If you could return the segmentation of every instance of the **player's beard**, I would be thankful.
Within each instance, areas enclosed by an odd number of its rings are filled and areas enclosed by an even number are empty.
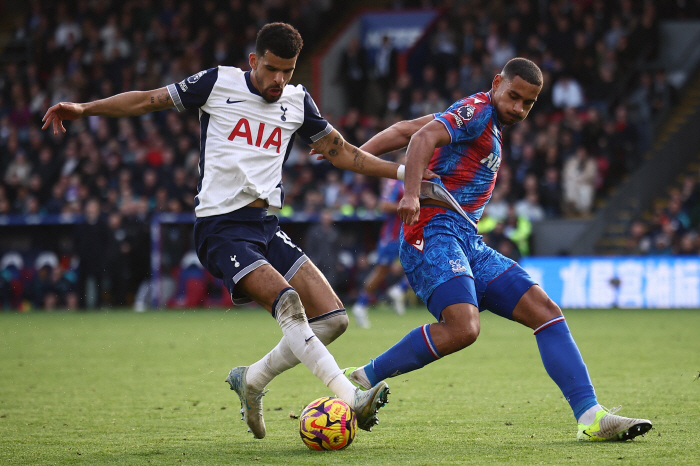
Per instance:
[[[282,87],[270,86],[263,91],[262,94],[263,97],[266,102],[271,103],[277,102],[280,98],[282,94]],[[279,93],[276,95],[272,95],[269,91],[271,90],[279,90]]]
[[[264,83],[260,76],[256,72],[254,78],[261,95],[265,101],[269,103],[273,103],[278,101],[282,94],[283,87],[273,85],[263,88]],[[270,94],[269,90],[279,90],[279,94],[276,96]]]

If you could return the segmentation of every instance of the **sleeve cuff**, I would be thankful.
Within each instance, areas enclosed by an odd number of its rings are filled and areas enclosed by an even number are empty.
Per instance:
[[[323,130],[316,134],[310,137],[311,142],[314,143],[316,142],[327,135],[331,133],[334,128],[328,123],[326,127]]]
[[[180,96],[174,84],[170,84],[166,87],[174,104],[179,113],[185,110],[185,108],[183,104]]]
[[[433,119],[443,124],[445,127],[447,131],[450,136],[450,143],[454,142],[453,141],[453,137],[450,125],[447,123],[441,118],[437,116]]]

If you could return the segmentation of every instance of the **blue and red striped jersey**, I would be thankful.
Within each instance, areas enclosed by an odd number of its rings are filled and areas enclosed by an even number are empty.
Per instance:
[[[498,121],[495,107],[492,105],[490,92],[481,92],[457,101],[444,112],[436,115],[435,119],[444,125],[451,137],[450,143],[435,150],[428,166],[434,172],[440,176],[441,180],[430,180],[442,184],[455,198],[467,214],[475,223],[479,220],[495,186],[497,172],[501,162],[502,144],[501,130],[502,126]]]

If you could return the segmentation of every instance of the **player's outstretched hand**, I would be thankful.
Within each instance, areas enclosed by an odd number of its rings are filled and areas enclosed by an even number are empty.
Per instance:
[[[402,222],[408,225],[412,225],[416,223],[419,218],[420,208],[419,197],[410,197],[404,196],[400,201],[397,210],[397,212]]]
[[[441,177],[430,170],[426,168],[423,175],[423,179],[426,180],[437,178],[439,179]],[[310,152],[310,155],[316,155],[316,160],[320,161],[321,160],[327,159],[323,154],[316,151],[316,150],[312,149]]]
[[[81,104],[66,102],[61,102],[49,108],[42,120],[44,124],[41,129],[46,129],[53,123],[54,134],[58,134],[59,127],[64,134],[66,130],[63,124],[63,120],[74,120],[80,118],[83,114],[83,110]]]

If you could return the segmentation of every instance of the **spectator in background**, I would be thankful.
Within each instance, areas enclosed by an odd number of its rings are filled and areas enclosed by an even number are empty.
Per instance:
[[[697,256],[700,250],[698,247],[698,233],[693,231],[689,231],[682,235],[679,242],[676,254],[687,256]]]
[[[548,166],[545,171],[544,176],[540,182],[541,202],[547,218],[558,218],[561,214],[561,202],[562,190],[560,180],[560,171],[554,166]]]
[[[654,74],[653,84],[651,86],[650,97],[652,110],[652,114],[655,116],[661,114],[670,107],[672,99],[672,93],[671,88],[668,83],[665,71],[663,69],[659,69]]]
[[[641,221],[633,221],[629,228],[629,234],[626,240],[626,253],[633,255],[644,255],[648,253],[651,248],[651,238],[648,233],[646,225]]]
[[[353,38],[349,43],[342,55],[338,72],[339,79],[343,85],[345,98],[349,106],[355,106],[359,108],[364,108],[365,96],[365,90],[367,85],[368,73],[368,68],[365,49],[360,45],[359,39]]]
[[[441,97],[439,92],[435,89],[428,90],[427,96],[423,105],[422,114],[427,114],[443,112],[448,106],[447,102]]]
[[[572,108],[578,108],[582,106],[584,102],[584,96],[583,91],[579,83],[574,78],[567,74],[562,74],[552,87],[552,100],[554,107],[561,109]]]
[[[392,85],[397,73],[397,52],[393,46],[389,37],[385,35],[382,39],[382,43],[376,52],[374,59],[373,77],[378,86],[381,93],[381,101],[384,102],[389,88]]]
[[[504,233],[505,223],[499,220],[491,231],[484,235],[484,239],[487,244],[498,251],[498,252],[515,261],[519,261],[522,256],[515,242]]]
[[[469,77],[462,85],[462,93],[467,96],[475,93],[484,91],[488,89],[490,83],[481,65],[475,63],[471,69],[471,73]]]
[[[31,173],[32,173],[32,165],[28,160],[24,151],[19,150],[14,154],[14,158],[7,167],[4,178],[5,183],[11,188],[17,189],[21,186],[28,186]]]
[[[498,222],[505,220],[508,212],[509,204],[505,198],[506,194],[506,189],[498,183],[492,192],[492,196],[490,200],[487,204],[484,211],[484,217],[488,217]]]
[[[526,217],[518,215],[513,204],[509,205],[508,213],[503,223],[503,234],[509,238],[517,247],[517,253],[523,256],[529,255],[530,251],[530,242],[532,230],[532,223]]]
[[[79,268],[78,291],[83,300],[82,305],[89,310],[99,307],[102,302],[101,297],[103,289],[103,281],[106,265],[105,261],[109,235],[107,227],[100,214],[100,202],[93,198],[86,203],[84,213],[85,218],[84,223],[75,224],[75,249],[80,262]]]
[[[595,161],[589,154],[585,147],[579,146],[576,150],[575,155],[565,162],[563,172],[563,187],[565,207],[565,212],[570,216],[581,216],[585,217],[589,215],[592,209],[595,192],[595,186],[597,174],[597,166]]]
[[[433,62],[437,70],[437,74],[444,76],[448,69],[456,67],[458,62],[458,52],[456,32],[451,28],[447,18],[444,17],[438,20],[435,31],[431,39],[431,52],[433,56]]]
[[[545,218],[545,212],[540,203],[538,192],[536,190],[527,193],[524,198],[515,203],[514,207],[518,216],[526,218],[531,222],[537,222]]]

